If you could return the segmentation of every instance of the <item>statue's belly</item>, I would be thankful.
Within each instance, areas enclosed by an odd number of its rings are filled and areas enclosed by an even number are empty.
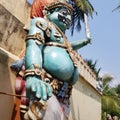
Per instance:
[[[70,79],[72,75],[74,70],[74,66],[72,60],[70,58],[69,54],[67,53],[65,49],[53,46],[47,46],[46,48],[45,46],[44,53],[44,63],[43,65],[46,70],[47,71],[52,75],[55,77],[64,81],[66,81]]]

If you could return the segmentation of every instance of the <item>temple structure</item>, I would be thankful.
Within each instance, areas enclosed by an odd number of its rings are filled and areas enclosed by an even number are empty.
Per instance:
[[[27,24],[29,20],[30,4],[25,0],[21,0],[18,2],[14,0],[0,0],[0,116],[1,120],[20,120],[20,113],[19,109],[20,101],[18,97],[12,96],[15,92],[15,77],[16,77],[14,72],[10,70],[10,64],[15,61],[18,60],[25,49],[25,39],[26,33],[23,27]],[[80,72],[79,79],[75,85],[72,93],[71,102],[71,112],[69,118],[71,120],[101,120],[101,94],[96,88],[97,83],[95,74],[92,71],[86,64],[81,56],[79,56],[79,70]],[[2,93],[7,93],[6,95]]]

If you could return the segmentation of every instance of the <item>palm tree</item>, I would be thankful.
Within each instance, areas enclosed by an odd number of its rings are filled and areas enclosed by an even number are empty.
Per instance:
[[[85,23],[85,28],[87,37],[89,38],[90,36],[90,34],[87,21],[87,16],[91,15],[90,16],[92,17],[93,16],[93,12],[95,11],[92,5],[89,1],[90,0],[70,0],[70,2],[72,5],[74,10],[73,19],[71,31],[72,31],[72,36],[73,34],[74,28],[76,27],[79,32],[81,29],[81,21]]]
[[[110,84],[111,81],[112,83],[113,77],[109,75],[105,75],[101,78],[103,79],[102,83],[103,81],[103,95],[108,95],[109,90],[111,89],[109,84]]]
[[[97,69],[97,65],[96,67],[97,63],[97,59],[94,63],[93,60],[89,59],[90,60],[86,59],[85,61],[87,64],[95,74],[98,80],[99,76],[99,75],[101,68]]]
[[[102,120],[106,119],[106,116],[103,116],[109,114],[112,116],[116,116],[120,117],[120,111],[119,113],[120,109],[120,103],[119,102],[120,98],[118,98],[116,90],[116,88],[112,87],[110,87],[110,83],[113,79],[113,77],[109,75],[105,75],[105,77],[104,75],[102,79],[103,81],[103,89],[102,104]]]

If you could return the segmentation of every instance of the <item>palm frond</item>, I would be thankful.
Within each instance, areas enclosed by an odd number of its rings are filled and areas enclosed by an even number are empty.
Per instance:
[[[94,11],[95,11],[93,7],[89,1],[87,0],[85,1],[86,9],[87,13],[85,14],[88,14],[88,12],[91,17],[92,17]]]
[[[87,14],[88,16],[88,14],[92,17],[94,11],[95,11],[91,3],[87,0],[74,0],[76,5],[82,12]]]
[[[73,6],[73,11],[74,9],[73,14],[73,19],[71,28],[71,32],[72,36],[75,28],[79,31],[81,30],[81,22],[84,22],[84,14],[88,15],[86,16],[91,16],[92,17],[93,16],[93,12],[95,12],[95,11],[91,3],[87,0],[69,0],[71,5]]]
[[[110,83],[113,79],[113,77],[109,75],[104,75],[102,79],[103,79],[103,87],[104,87]]]
[[[114,11],[119,9],[120,11],[120,5],[117,6],[117,7],[112,10],[113,13]]]
[[[94,63],[92,59],[87,60],[89,59],[86,59],[85,61],[87,64],[95,74],[98,79],[99,77],[99,75],[101,68],[97,69],[97,61],[96,59]]]
[[[75,3],[78,8],[83,12],[85,12],[85,6],[83,0],[75,0]]]

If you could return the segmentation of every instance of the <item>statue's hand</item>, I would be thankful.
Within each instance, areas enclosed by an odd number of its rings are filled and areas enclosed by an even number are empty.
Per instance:
[[[49,83],[44,82],[37,77],[35,76],[30,76],[26,77],[26,94],[27,98],[31,99],[29,98],[32,96],[33,96],[39,99],[45,100],[45,101],[50,97],[52,96],[52,88]]]

